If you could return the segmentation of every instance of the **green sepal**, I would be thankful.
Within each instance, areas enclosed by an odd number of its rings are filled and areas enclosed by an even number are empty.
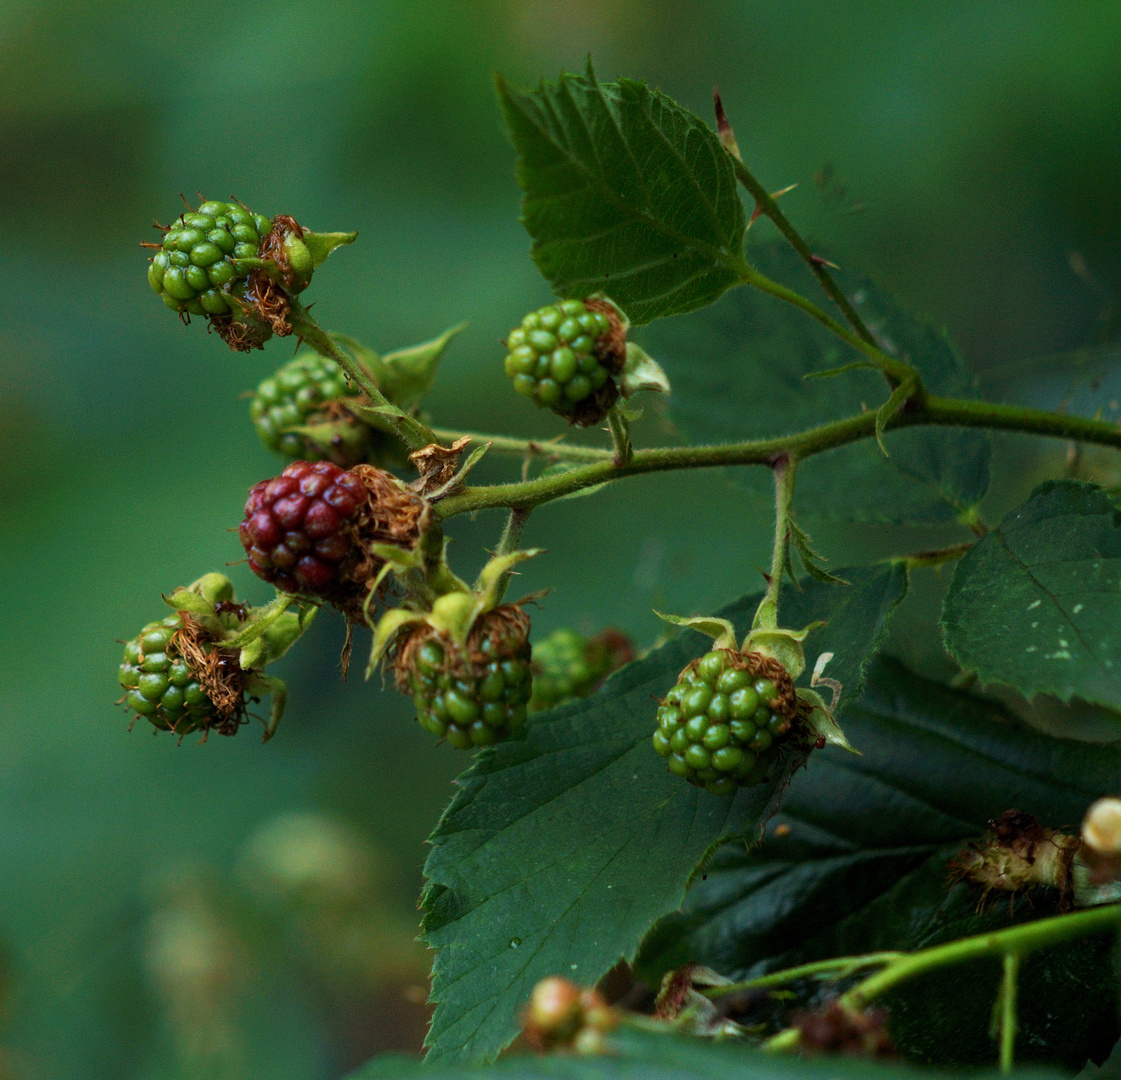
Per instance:
[[[308,604],[299,606],[296,612],[285,611],[275,621],[268,624],[261,635],[242,650],[241,657],[241,667],[263,667],[280,659],[300,639],[312,622],[320,609],[314,605]],[[252,659],[252,663],[246,664],[246,659]]]
[[[736,649],[736,635],[734,625],[729,621],[724,619],[712,617],[681,617],[665,614],[655,611],[654,613],[662,620],[672,625],[689,628],[714,639],[714,649]]]
[[[477,599],[471,592],[453,591],[438,597],[433,603],[431,612],[427,614],[426,621],[451,640],[460,648],[464,648],[469,634],[479,613],[479,604]]]
[[[641,391],[648,391],[669,394],[671,387],[664,370],[639,346],[629,340],[626,344],[626,358],[622,376],[619,382],[619,389],[625,398]]]
[[[393,608],[384,613],[376,626],[373,643],[364,678],[369,679],[398,632],[406,626],[427,621],[426,614],[401,608]]]
[[[290,268],[295,278],[298,287],[294,291],[302,291],[310,282],[315,266],[310,250],[304,240],[293,232],[284,239],[283,248]]]
[[[165,603],[175,611],[184,611],[192,615],[204,618],[214,618],[214,604],[210,602],[188,588],[179,588],[169,596],[163,597]]]
[[[514,567],[522,562],[544,553],[544,549],[537,548],[516,551],[509,554],[496,556],[489,560],[480,573],[472,590],[475,596],[474,614],[472,618],[472,622],[482,614],[497,606],[507,578]]]
[[[342,246],[351,244],[356,240],[358,232],[340,232],[320,233],[304,230],[303,241],[307,248],[310,255],[313,268],[317,268],[323,264],[334,250]]]
[[[329,459],[338,454],[340,447],[346,448],[348,458],[352,459],[359,456],[367,441],[367,431],[361,426],[342,420],[310,425],[298,425],[281,429],[283,433],[295,433],[304,438],[307,443],[321,455]]]
[[[776,628],[772,629],[760,628],[751,630],[744,640],[741,651],[758,653],[776,660],[783,666],[792,679],[797,679],[805,669],[805,661],[802,643],[810,632],[825,624],[816,622],[799,631]]]
[[[847,585],[848,582],[824,569],[822,557],[812,548],[809,537],[796,523],[793,519],[788,519],[791,540],[807,573],[813,578],[827,584]],[[797,586],[797,579],[793,572],[792,568],[788,565],[791,581]]]
[[[270,717],[262,741],[267,742],[273,737],[285,711],[288,691],[285,682],[274,676],[268,676],[254,671],[246,682],[246,691],[255,696],[271,695]]]
[[[894,389],[889,397],[877,411],[875,423],[875,437],[885,457],[889,456],[883,437],[885,429],[890,422],[901,410],[920,384],[916,374],[905,379]]]
[[[222,573],[212,572],[202,576],[187,588],[191,591],[198,594],[211,603],[216,604],[233,601],[235,593],[233,585],[229,578]]]
[[[223,642],[224,648],[241,649],[261,636],[269,626],[281,616],[293,602],[294,598],[288,594],[278,593],[275,599],[265,606],[251,612],[240,630],[235,634],[227,636]]]
[[[451,341],[468,326],[467,322],[461,322],[430,341],[386,354],[382,359],[385,375],[383,380],[379,379],[379,388],[391,401],[405,409],[413,408],[431,388],[435,380],[437,368]]]
[[[805,721],[812,735],[825,739],[826,744],[836,746],[858,755],[861,754],[849,742],[820,695],[812,689],[798,688],[797,693],[798,700],[811,706],[811,710]]]

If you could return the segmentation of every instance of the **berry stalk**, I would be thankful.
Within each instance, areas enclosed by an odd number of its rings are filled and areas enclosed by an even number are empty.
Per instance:
[[[778,626],[778,600],[783,577],[789,562],[790,510],[793,496],[796,460],[785,456],[777,460],[773,468],[775,489],[775,529],[773,553],[767,588],[754,617],[752,630],[775,630]]]
[[[348,375],[372,402],[372,407],[392,425],[396,433],[411,450],[419,450],[437,441],[432,431],[425,425],[391,403],[382,393],[367,371],[333,341],[331,337],[316,322],[308,310],[297,302],[293,301],[290,319],[293,330],[320,355],[339,364]]]

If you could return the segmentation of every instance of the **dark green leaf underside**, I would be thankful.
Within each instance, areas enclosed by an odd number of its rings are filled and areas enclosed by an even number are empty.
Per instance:
[[[684,665],[709,647],[702,636],[688,632],[615,675],[596,695],[545,714],[529,727],[526,739],[484,751],[459,782],[461,788],[431,838],[433,849],[426,866],[425,940],[438,950],[433,972],[433,1000],[438,1002],[429,1038],[432,1061],[469,1061],[492,1058],[518,1031],[517,1016],[535,982],[548,974],[562,974],[586,984],[595,982],[620,959],[631,959],[651,924],[680,905],[695,867],[712,848],[735,836],[753,841],[775,807],[779,781],[717,798],[672,776],[650,746],[656,699],[667,691]],[[828,673],[844,682],[848,697],[856,693],[864,664],[883,636],[885,620],[905,592],[906,575],[899,565],[843,570],[848,587],[809,582],[801,593],[786,589],[782,604],[792,626],[826,618],[828,625],[809,638],[809,656],[830,650],[838,654]],[[745,631],[759,598],[737,602],[723,613]]]
[[[635,325],[709,304],[742,277],[745,217],[730,160],[715,134],[696,116],[641,82],[598,83],[589,67],[586,76],[563,74],[557,82],[524,92],[498,79],[500,102],[518,155],[518,178],[524,192],[523,222],[533,238],[533,258],[559,295],[579,297],[603,290],[619,303]]]
[[[977,543],[956,568],[943,607],[943,630],[947,647],[964,668],[975,670],[983,681],[1010,685],[1027,697],[1046,692],[1068,702],[1073,697],[1109,707],[1121,707],[1121,523],[1113,503],[1104,492],[1076,480],[1041,484],[1026,502]]]
[[[644,344],[666,369],[673,385],[671,408],[675,421],[694,443],[712,443],[789,434],[880,406],[889,394],[881,374],[864,368],[825,379],[808,379],[804,376],[850,363],[858,354],[800,311],[752,289],[737,289],[712,308],[647,331]],[[922,524],[950,521],[978,502],[988,488],[990,443],[985,433],[965,429],[925,428],[887,433],[888,459],[872,439],[814,456],[800,468],[796,504],[801,513],[836,519]],[[954,396],[975,397],[972,379],[945,335],[905,313],[874,285],[841,274],[841,281],[885,347],[918,366],[931,392]],[[775,242],[748,247],[749,260],[764,273],[817,299],[821,291],[798,257],[786,245]],[[769,478],[763,469],[743,470],[753,488],[766,489]]]

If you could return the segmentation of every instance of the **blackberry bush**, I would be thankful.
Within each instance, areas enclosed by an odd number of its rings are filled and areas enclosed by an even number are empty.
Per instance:
[[[482,748],[433,834],[423,901],[425,940],[436,950],[430,1059],[457,1067],[496,1056],[520,1028],[539,1049],[606,1051],[605,1076],[640,1042],[651,1074],[713,1071],[690,1036],[872,1056],[890,1049],[925,1064],[984,1066],[996,1048],[1005,1074],[1018,1053],[1070,1075],[1108,1055],[1121,1034],[1109,935],[1121,925],[1120,746],[1053,737],[1074,717],[1105,726],[1121,704],[1113,656],[1121,650],[1121,531],[1112,473],[1078,450],[1001,522],[987,521],[991,429],[1052,437],[1061,445],[1121,450],[1113,421],[984,401],[946,336],[903,312],[880,288],[815,254],[746,165],[719,100],[715,128],[639,82],[600,83],[591,70],[529,91],[497,87],[515,146],[533,257],[559,299],[525,317],[503,344],[514,390],[582,427],[606,421],[611,438],[518,437],[434,428],[418,408],[451,335],[385,357],[319,326],[301,299],[317,266],[352,234],[313,234],[285,214],[261,219],[231,203],[205,203],[169,227],[150,267],[151,286],[182,316],[201,315],[237,350],[296,333],[305,349],[262,385],[250,409],[266,446],[298,459],[251,490],[240,532],[251,571],[281,593],[261,609],[235,602],[224,578],[173,593],[170,616],[150,622],[127,648],[120,675],[132,710],[163,730],[233,733],[258,695],[273,694],[273,728],[284,693],[262,670],[299,637],[317,601],[340,609],[352,634],[373,629],[369,674],[383,662],[429,732],[463,749]],[[528,598],[504,599],[537,509],[646,473],[722,468],[767,474],[775,499],[768,570],[718,616],[667,620],[694,631],[652,649],[599,687],[623,653],[608,642],[560,631],[531,651]],[[906,552],[830,574],[793,513],[795,482],[807,515],[959,530],[944,549]],[[876,656],[912,575],[950,563],[940,621],[946,662],[959,668],[946,686]],[[629,327],[693,313],[662,339],[682,375],[672,408],[631,438],[638,390],[670,391],[664,372],[629,337]],[[443,528],[464,514],[484,530],[497,509],[507,516],[473,585],[451,572]],[[626,611],[626,580],[610,576],[642,548],[641,522],[621,519],[612,554],[584,541],[585,573]],[[736,520],[734,540],[703,554],[726,573],[755,564],[754,495]],[[1000,968],[999,988],[937,972],[966,958]],[[770,217],[782,242],[745,242],[758,216]],[[638,1021],[607,1001],[647,1002],[660,983],[652,1014]],[[1031,729],[973,683],[1004,688]],[[864,758],[849,759],[837,717],[847,717]],[[1093,804],[1083,835],[1060,832]],[[736,301],[699,313],[731,289]],[[743,1066],[766,1074],[772,1057]],[[871,1008],[890,990],[890,1013]],[[826,955],[841,940],[853,956]]]

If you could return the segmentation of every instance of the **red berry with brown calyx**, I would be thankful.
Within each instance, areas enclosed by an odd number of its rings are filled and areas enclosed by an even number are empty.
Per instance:
[[[349,612],[364,597],[384,562],[373,553],[374,544],[389,544],[412,549],[427,527],[430,515],[428,503],[387,472],[364,464],[345,471],[334,463],[298,461],[286,467],[278,477],[258,483],[251,489],[239,533],[253,572],[282,591],[321,597]]]

